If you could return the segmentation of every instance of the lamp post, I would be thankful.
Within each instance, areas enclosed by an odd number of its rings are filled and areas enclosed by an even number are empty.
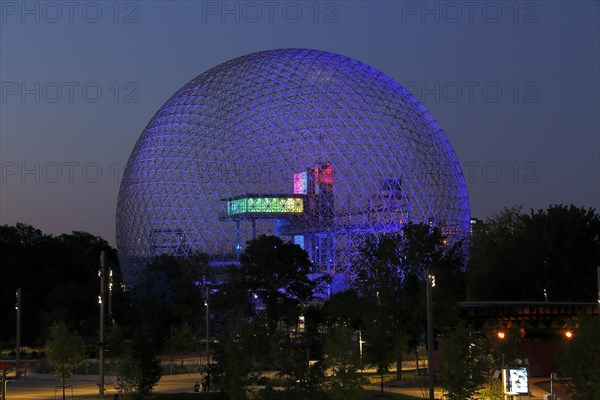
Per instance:
[[[19,369],[21,350],[21,290],[19,287],[16,292],[16,306],[15,304],[16,312],[16,352],[15,379],[19,379]]]
[[[108,297],[108,317],[109,315],[111,321],[111,325],[114,326],[114,320],[112,312],[112,301],[113,281],[113,271],[111,268],[109,271],[108,292],[109,296]]]
[[[555,373],[551,373],[550,376],[550,395],[552,400],[554,400],[553,387],[553,380],[557,378],[557,374]]]
[[[429,400],[434,400],[434,383],[433,360],[433,318],[432,295],[432,289],[435,285],[435,279],[434,275],[430,273],[429,269],[426,272],[427,291],[426,289],[427,297],[427,340],[428,362],[428,374],[429,396]]]
[[[363,368],[363,363],[362,359],[363,353],[363,344],[365,343],[362,339],[362,329],[359,329],[358,333],[359,345],[359,363],[361,371]]]
[[[205,275],[204,279],[205,289],[205,301],[204,306],[205,304],[206,320],[206,345],[207,367],[207,374],[205,378],[205,391],[210,393],[210,372],[208,368],[210,364],[209,341],[209,302],[208,304],[209,294],[208,283]]]
[[[104,396],[104,309],[105,285],[104,281],[105,271],[105,252],[101,250],[100,259],[100,269],[99,273],[100,281],[100,294],[98,297],[100,312],[99,343],[99,376],[100,380],[99,385],[99,396]]]
[[[205,304],[204,302],[205,307],[206,329],[206,347],[207,367],[210,363],[209,346],[209,307],[208,298],[209,294],[208,285],[205,276],[204,280],[205,290]]]

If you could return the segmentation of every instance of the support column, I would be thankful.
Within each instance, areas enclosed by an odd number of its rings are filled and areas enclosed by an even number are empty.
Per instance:
[[[241,222],[242,221],[238,220],[236,222],[236,252],[238,261],[240,259],[241,249],[241,237],[240,226]]]

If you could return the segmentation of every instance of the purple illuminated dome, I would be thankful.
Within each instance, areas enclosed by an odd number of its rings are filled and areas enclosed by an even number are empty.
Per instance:
[[[377,69],[347,57],[318,50],[284,49],[249,54],[221,64],[199,75],[176,92],[155,114],[136,143],[125,170],[119,194],[117,209],[117,243],[124,279],[132,287],[138,282],[149,260],[163,253],[187,257],[197,251],[207,252],[213,262],[236,260],[248,240],[263,233],[275,234],[300,245],[308,252],[317,272],[329,272],[345,285],[352,282],[352,261],[362,240],[368,234],[397,231],[408,221],[433,223],[454,240],[468,236],[470,215],[467,190],[458,160],[442,129],[420,102],[401,85]]]

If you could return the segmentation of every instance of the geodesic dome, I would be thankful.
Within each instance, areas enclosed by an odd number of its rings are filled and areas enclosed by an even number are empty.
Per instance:
[[[362,239],[368,234],[398,231],[408,221],[433,223],[453,239],[468,236],[470,217],[467,190],[458,160],[442,129],[419,101],[402,86],[377,69],[347,57],[322,51],[301,49],[282,49],[249,54],[221,64],[199,75],[176,92],[155,114],[136,143],[123,175],[117,206],[117,244],[122,271],[126,284],[135,285],[151,257],[163,254],[188,256],[197,251],[207,252],[213,261],[236,260],[246,241],[264,233],[275,234],[301,245],[315,263],[315,272],[329,272],[349,282],[352,278],[352,260]]]

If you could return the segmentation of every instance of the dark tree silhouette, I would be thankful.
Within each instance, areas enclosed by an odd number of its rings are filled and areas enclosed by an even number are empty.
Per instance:
[[[47,336],[49,327],[54,321],[63,320],[72,326],[77,326],[80,333],[84,336],[97,334],[98,320],[97,294],[99,286],[98,275],[100,252],[106,250],[107,262],[115,274],[114,298],[119,298],[121,287],[116,251],[105,240],[85,232],[75,232],[58,236],[47,235],[29,225],[18,223],[13,226],[0,226],[0,274],[2,281],[0,288],[0,326],[15,327],[14,305],[16,288],[22,288],[22,344],[39,345],[44,343]],[[0,332],[0,341],[8,342],[15,332],[9,329],[5,329]]]
[[[519,207],[507,209],[487,220],[483,229],[474,236],[468,270],[467,296],[471,300],[550,301],[595,301],[597,288],[595,282],[596,268],[600,263],[600,216],[592,209],[586,209],[573,206],[556,205],[544,210],[533,211],[529,214],[522,214]]]

